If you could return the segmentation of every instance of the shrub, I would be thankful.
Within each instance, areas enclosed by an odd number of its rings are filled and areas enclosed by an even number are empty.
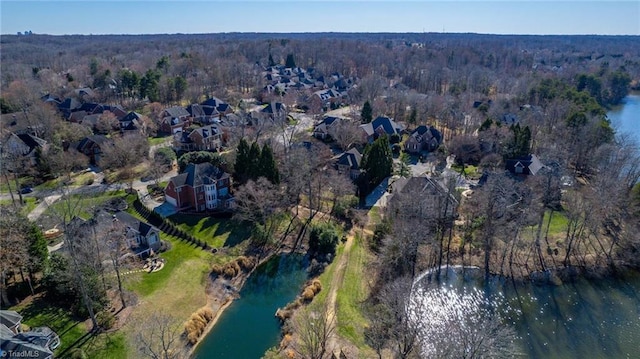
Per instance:
[[[339,240],[338,231],[334,224],[326,223],[313,225],[311,230],[309,243],[309,247],[312,252],[323,254],[329,254],[333,255]]]
[[[104,330],[108,330],[112,328],[115,324],[116,320],[115,316],[110,312],[108,311],[102,311],[97,314],[96,317],[97,322],[100,328]]]
[[[310,301],[314,298],[315,294],[312,288],[310,287],[306,287],[308,288],[305,288],[301,295],[302,298],[306,301]]]
[[[250,257],[241,256],[236,259],[236,261],[240,267],[244,270],[251,270],[255,265],[255,259],[252,257]]]
[[[190,316],[189,320],[185,323],[184,327],[187,338],[191,344],[196,344],[209,322],[213,319],[214,315],[212,309],[207,307],[202,307]]]

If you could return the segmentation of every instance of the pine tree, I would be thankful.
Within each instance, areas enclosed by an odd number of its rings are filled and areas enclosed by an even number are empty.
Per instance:
[[[248,173],[250,165],[250,159],[249,154],[250,148],[248,144],[244,138],[241,138],[237,148],[237,154],[235,163],[234,168],[236,180],[241,184],[248,180]]]
[[[259,146],[257,142],[253,142],[249,150],[248,154],[248,158],[247,179],[257,180],[260,175],[261,170],[260,167],[261,151]]]
[[[286,68],[295,68],[296,66],[295,60],[294,59],[293,54],[288,54],[286,58],[285,65]]]
[[[371,105],[368,100],[366,101],[363,106],[361,112],[361,122],[364,124],[369,123],[372,121],[373,117],[373,113]]]
[[[275,159],[271,147],[265,143],[262,148],[260,159],[261,171],[260,175],[266,177],[271,183],[278,184],[280,179],[279,177],[279,173]]]
[[[391,175],[393,168],[393,159],[389,141],[387,136],[381,136],[370,145],[365,148],[361,164],[361,168],[366,172],[366,183],[367,185],[366,192],[378,185],[385,178]]]

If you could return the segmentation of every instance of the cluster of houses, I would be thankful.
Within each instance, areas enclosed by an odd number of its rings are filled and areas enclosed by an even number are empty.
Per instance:
[[[18,358],[27,357],[49,359],[53,358],[53,351],[60,346],[60,339],[56,333],[46,326],[42,327],[33,328],[27,331],[23,331],[21,322],[23,318],[20,314],[14,311],[6,310],[0,310],[0,357]]]
[[[283,65],[276,65],[265,68],[262,72],[262,76],[269,83],[263,88],[263,92],[267,94],[277,94],[282,95],[291,91],[306,92],[308,96],[307,102],[310,107],[325,110],[342,101],[345,97],[348,91],[355,86],[357,82],[357,78],[351,77],[346,77],[337,72],[327,76],[321,75],[317,76],[316,72],[313,68],[305,69],[298,67],[292,68],[288,68]]]

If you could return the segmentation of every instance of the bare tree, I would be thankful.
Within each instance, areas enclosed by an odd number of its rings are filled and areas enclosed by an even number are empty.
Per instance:
[[[313,359],[322,359],[327,356],[329,342],[335,331],[335,316],[331,316],[324,313],[318,313],[306,308],[295,314],[293,321],[294,332],[299,337],[293,349],[304,358]]]
[[[140,355],[146,358],[157,359],[176,359],[184,356],[180,349],[180,327],[176,320],[167,313],[153,312],[136,323],[136,331],[135,340],[137,351]]]

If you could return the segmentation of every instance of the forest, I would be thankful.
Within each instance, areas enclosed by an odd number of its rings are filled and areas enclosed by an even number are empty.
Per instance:
[[[113,175],[106,181],[132,184],[143,176],[160,180],[177,158],[180,171],[189,163],[209,162],[233,175],[234,221],[250,224],[252,246],[242,254],[260,259],[283,248],[306,249],[314,259],[314,273],[321,273],[335,256],[341,233],[350,238],[359,228],[371,259],[360,281],[367,281],[367,296],[358,309],[365,323],[359,333],[369,353],[407,359],[419,355],[421,345],[403,307],[402,296],[412,289],[411,282],[422,271],[456,265],[481,267],[484,276],[499,275],[523,281],[562,282],[578,275],[610,275],[640,266],[640,153],[637,140],[615,128],[606,114],[629,94],[640,89],[640,42],[637,36],[528,36],[424,33],[325,33],[271,34],[226,33],[216,34],[57,36],[33,34],[1,36],[1,68],[2,144],[11,134],[29,133],[49,144],[32,163],[2,147],[2,178],[14,207],[23,200],[20,188],[66,177],[90,165],[87,158],[69,145],[93,135],[107,135],[115,144],[106,151],[102,167]],[[22,220],[19,214],[3,216],[2,283],[25,274],[56,298],[70,290],[53,278],[48,266],[67,267],[67,276],[84,278],[73,256],[46,259],[36,227],[14,225]],[[224,146],[210,154],[150,150],[159,138],[171,138],[163,129],[163,112],[169,108],[190,106],[214,98],[223,100],[232,109],[223,115]],[[299,339],[269,353],[275,358],[290,351],[301,357],[323,358],[332,332],[321,322],[324,333],[309,333],[304,321],[294,318],[284,327]],[[91,122],[73,120],[73,115],[50,105],[54,99],[113,106]],[[418,155],[406,153],[404,145],[420,126],[434,127],[441,136],[435,149]],[[350,180],[335,163],[336,155],[354,149],[362,153],[359,171]],[[319,140],[311,135],[329,111],[345,110],[330,140]],[[362,126],[378,121],[387,116],[400,130],[389,136],[375,132],[369,140],[361,135]],[[367,207],[366,198],[383,181],[390,196],[386,206]],[[122,116],[135,112],[141,131],[129,136],[117,127]],[[259,106],[281,103],[285,113],[266,120],[253,116]],[[484,344],[473,342],[488,355],[509,356],[511,348],[501,343]],[[94,274],[87,282],[103,307],[106,289]],[[73,288],[75,300],[92,312],[96,304],[87,306],[87,289]],[[87,248],[74,244],[71,249],[92,260],[92,271],[101,266]],[[429,175],[411,173],[422,162],[430,166]],[[541,164],[517,173],[524,160]],[[303,116],[312,120],[311,128],[300,128]],[[497,323],[482,323],[492,330],[503,330]],[[333,89],[329,100],[317,93]],[[11,300],[3,289],[2,306]],[[145,173],[138,171],[141,162],[148,162]],[[188,133],[198,128],[193,123],[183,130]],[[95,228],[108,232],[108,227],[94,223]],[[223,274],[223,265],[213,269]]]

